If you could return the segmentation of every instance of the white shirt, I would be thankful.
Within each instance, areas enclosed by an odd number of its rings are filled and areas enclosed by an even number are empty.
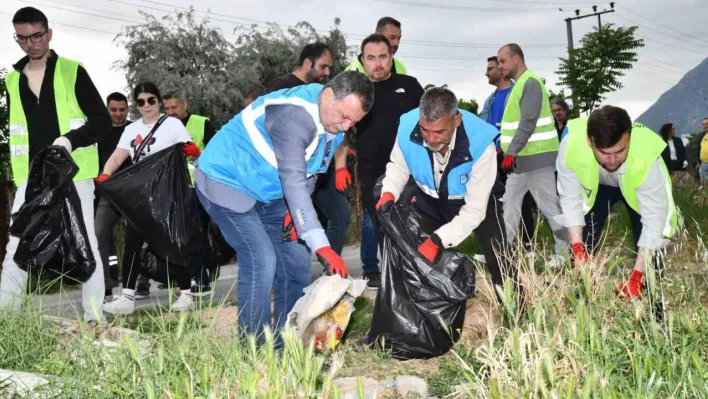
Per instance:
[[[174,117],[167,117],[152,137],[149,144],[144,147],[140,160],[144,159],[148,156],[179,143],[191,142],[192,140],[187,130],[180,120]],[[135,149],[140,146],[143,140],[151,131],[155,123],[149,124],[145,124],[142,117],[126,127],[121,137],[117,147],[124,149],[129,151],[131,160],[135,155]]]
[[[473,232],[485,218],[489,199],[497,174],[497,158],[494,144],[490,144],[472,168],[464,197],[464,204],[457,215],[448,223],[438,228],[435,232],[442,242],[444,247],[448,248],[459,244]],[[382,185],[382,193],[391,192],[397,200],[409,180],[410,171],[399,145],[398,140],[396,140]],[[444,170],[455,142],[456,131],[445,157],[439,154],[434,154],[434,171],[436,186],[438,188],[442,174],[439,171]],[[437,165],[436,155],[442,158],[445,165]]]
[[[673,209],[673,201],[671,181],[662,165],[661,157],[650,166],[647,176],[637,190],[637,198],[642,224],[642,231],[638,241],[638,247],[654,250],[663,248],[670,242],[665,239],[663,233],[670,220],[669,209]],[[565,227],[580,226],[585,226],[585,216],[583,210],[582,186],[576,174],[565,165],[565,157],[569,136],[566,136],[560,145],[556,166],[558,174],[557,184],[562,214],[555,217],[556,221]],[[608,186],[619,187],[619,180],[626,172],[626,162],[616,172],[609,172],[600,166],[599,183]]]
[[[452,136],[447,150],[443,156],[440,152],[433,152],[434,167],[434,171],[433,171],[436,189],[439,189],[442,177],[447,166],[448,165],[452,150],[454,149],[456,138],[456,129]],[[428,145],[424,142],[424,145],[427,149]]]
[[[670,159],[673,160],[677,160],[676,150],[675,148],[673,139],[669,139],[668,142],[668,146],[670,150]]]

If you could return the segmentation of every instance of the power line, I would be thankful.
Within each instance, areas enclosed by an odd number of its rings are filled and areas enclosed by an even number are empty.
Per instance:
[[[673,64],[667,63],[663,61],[644,54],[640,54],[642,57],[647,58],[660,63],[683,71],[683,70],[685,68],[679,67]]]
[[[652,31],[674,39],[679,40],[686,41],[686,39],[670,35],[667,33],[639,23],[628,18],[623,16],[620,16],[620,18],[624,19],[629,22],[636,25]],[[691,44],[704,47],[708,47],[708,45],[704,44],[697,43],[687,41],[689,45],[690,44]]]
[[[373,0],[377,2],[388,3],[421,7],[441,9],[474,11],[487,12],[557,12],[558,8],[553,8],[543,9],[539,8],[535,9],[507,8],[474,7],[466,6],[457,6],[440,4],[422,3],[399,0]]]
[[[32,1],[23,1],[30,4],[40,5],[40,6],[52,8],[64,11],[72,12],[85,15],[99,17],[117,21],[122,22],[133,23],[133,24],[137,23],[141,23],[140,21],[121,19],[122,18],[111,17],[93,13],[82,11],[69,9],[47,4],[40,3]]]
[[[63,26],[95,32],[108,34],[113,35],[117,35],[120,33],[90,28],[75,25],[57,22],[52,21],[51,24],[54,25],[58,25]],[[8,15],[10,16],[14,16],[14,14],[0,11],[0,14]]]
[[[401,54],[396,56],[403,59],[408,58],[412,58],[446,60],[474,61],[486,62],[487,56],[469,57],[451,57],[435,55],[415,54]],[[561,57],[550,57],[546,56],[542,57],[537,57],[533,55],[526,54],[525,58],[532,60],[557,60]]]
[[[649,18],[625,6],[624,9],[640,17],[653,22],[665,28],[685,36],[704,43],[703,45],[707,45],[708,43],[704,41],[704,40],[692,35],[683,32],[675,29],[670,26],[666,25],[663,24],[656,19]]]

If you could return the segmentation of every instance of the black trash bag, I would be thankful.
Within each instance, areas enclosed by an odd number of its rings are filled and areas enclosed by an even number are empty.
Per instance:
[[[417,247],[430,236],[421,229],[421,217],[411,205],[389,204],[379,209],[377,213],[382,243],[382,282],[378,291],[368,341],[382,345],[397,359],[426,359],[446,354],[458,339],[464,321],[466,300],[475,294],[475,266],[472,260],[466,255],[451,249],[441,250],[434,265],[417,252]]]
[[[62,147],[52,146],[39,152],[33,157],[29,171],[24,204],[12,217],[11,234],[20,240],[14,256],[15,261],[21,269],[30,272],[37,272],[43,277],[54,279],[61,276],[82,283],[87,281],[93,274],[96,268],[96,263],[90,244],[84,220],[80,198],[72,179],[78,173],[79,167],[75,164],[68,151]]]
[[[235,250],[231,247],[225,239],[218,226],[213,221],[209,221],[208,228],[210,246],[211,246],[213,262],[216,267],[212,268],[215,270],[222,266],[229,264],[233,260],[235,259],[236,254]]]
[[[131,226],[142,235],[157,258],[168,261],[170,265],[189,267],[191,257],[199,248],[202,243],[202,230],[195,195],[191,185],[185,156],[181,148],[181,144],[176,144],[124,169],[98,185],[101,192],[116,208]]]
[[[148,246],[141,251],[141,269],[140,273],[159,283],[176,285],[178,284],[177,277],[177,273],[172,272],[174,269],[169,266],[165,260],[159,259]]]

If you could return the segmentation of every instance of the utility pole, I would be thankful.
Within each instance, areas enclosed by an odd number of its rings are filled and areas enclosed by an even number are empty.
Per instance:
[[[615,12],[614,7],[615,3],[610,1],[610,10],[597,11],[598,7],[596,5],[592,5],[593,13],[584,15],[580,15],[580,10],[578,9],[575,10],[576,17],[570,17],[565,19],[567,31],[568,51],[569,60],[571,61],[574,57],[573,53],[574,47],[573,35],[572,28],[572,21],[590,17],[597,16],[598,20],[598,33],[601,33],[601,14],[611,13]],[[574,91],[572,86],[571,89],[571,95],[570,99],[574,101]]]

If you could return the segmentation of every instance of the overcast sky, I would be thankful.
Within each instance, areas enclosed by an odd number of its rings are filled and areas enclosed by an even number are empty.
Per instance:
[[[506,42],[517,42],[524,49],[528,66],[547,80],[551,89],[556,90],[558,58],[567,52],[565,18],[573,15],[578,7],[583,14],[592,12],[592,4],[609,9],[609,2],[601,3],[584,0],[439,0],[367,0],[345,1],[307,0],[202,0],[198,3],[192,0],[45,0],[31,1],[3,0],[0,29],[0,66],[8,68],[24,55],[13,39],[12,14],[21,7],[31,5],[45,11],[54,30],[52,46],[59,54],[83,62],[103,97],[115,90],[126,90],[122,71],[113,69],[113,63],[127,54],[112,41],[121,26],[141,21],[138,9],[161,16],[176,8],[195,4],[196,9],[221,14],[212,17],[235,23],[213,21],[229,37],[234,37],[233,28],[238,24],[265,21],[288,25],[307,20],[318,29],[327,30],[336,16],[342,19],[341,30],[348,35],[348,44],[358,45],[363,36],[373,31],[378,17],[391,16],[401,21],[403,36],[397,57],[422,84],[448,84],[458,97],[475,99],[481,103],[492,90],[484,76],[487,56],[495,54],[498,47]],[[621,0],[616,2],[615,13],[603,15],[603,23],[610,22],[620,25],[637,25],[646,45],[640,52],[639,63],[622,80],[626,88],[610,95],[606,103],[625,107],[634,119],[708,54],[708,27],[705,23],[708,7],[707,0]],[[572,22],[575,44],[598,23],[596,17]]]

